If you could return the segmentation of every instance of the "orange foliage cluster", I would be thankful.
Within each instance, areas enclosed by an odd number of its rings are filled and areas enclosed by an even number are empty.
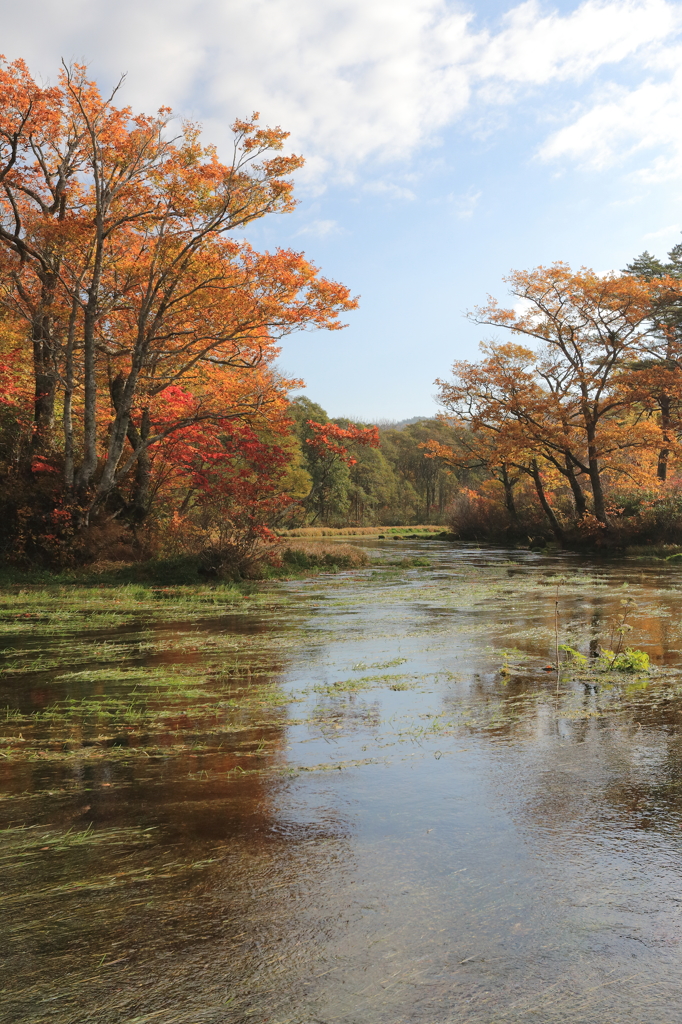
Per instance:
[[[481,345],[483,357],[480,362],[456,361],[451,381],[438,380],[440,399],[452,422],[460,428],[457,446],[429,443],[429,454],[459,468],[486,470],[497,481],[511,524],[520,522],[517,501],[520,481],[528,480],[547,524],[559,541],[564,541],[567,528],[575,527],[592,536],[611,529],[614,520],[626,510],[618,505],[619,491],[659,492],[677,485],[675,473],[682,435],[682,281],[675,276],[639,277],[631,273],[598,275],[586,268],[574,273],[565,263],[512,274],[508,280],[518,305],[502,309],[493,298],[469,316],[476,323],[501,327],[529,340],[530,344],[487,342]]]
[[[352,446],[357,445],[364,447],[379,447],[379,435],[378,428],[374,426],[363,428],[351,424],[348,428],[344,428],[332,422],[323,424],[308,419],[308,423],[314,435],[305,442],[312,448],[318,459],[333,461],[336,457],[349,466],[358,463],[349,450]]]
[[[200,496],[205,508],[215,498],[222,516],[262,533],[270,503],[279,492],[290,443],[288,392],[302,382],[283,379],[272,366],[282,337],[306,328],[338,329],[340,313],[357,305],[344,286],[324,278],[302,254],[288,249],[262,253],[230,235],[258,218],[294,208],[291,173],[303,164],[301,157],[281,155],[286,132],[260,126],[257,114],[233,124],[234,144],[231,161],[222,163],[213,147],[202,144],[197,126],[185,123],[174,137],[170,109],[143,116],[102,96],[81,65],[63,69],[57,86],[44,88],[33,79],[23,61],[0,65],[0,382],[6,418],[0,455],[5,483],[12,477],[25,495],[24,511],[34,503],[43,517],[57,506],[72,509],[71,528],[78,529],[103,512],[139,523],[163,495],[169,516],[183,512]]]

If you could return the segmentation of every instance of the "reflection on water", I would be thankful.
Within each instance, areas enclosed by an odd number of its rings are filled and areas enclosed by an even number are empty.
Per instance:
[[[457,549],[433,542],[411,546],[433,558],[432,569],[391,567],[288,584],[289,612],[224,615],[212,620],[146,620],[79,638],[40,634],[6,638],[0,782],[2,793],[0,944],[4,961],[0,1021],[156,1024],[268,1022],[370,1024],[488,1024],[520,1021],[667,1024],[682,1019],[682,752],[680,717],[682,574],[676,568],[623,563],[588,566],[576,558]],[[633,679],[590,683],[546,671],[554,646],[554,603],[558,575],[561,639],[589,655],[618,629],[625,596],[631,600],[629,644],[648,650],[657,668],[648,683]]]

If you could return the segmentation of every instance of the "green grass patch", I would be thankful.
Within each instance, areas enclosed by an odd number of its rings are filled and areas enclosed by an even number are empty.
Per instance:
[[[397,688],[396,684],[401,684],[410,677],[404,674],[396,675],[386,675],[376,674],[342,680],[329,684],[321,684],[313,687],[314,692],[325,693],[329,694],[360,691],[388,684],[393,688]],[[400,686],[401,689],[408,688],[406,684]]]

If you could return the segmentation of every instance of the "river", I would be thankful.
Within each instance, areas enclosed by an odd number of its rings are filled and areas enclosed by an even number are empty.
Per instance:
[[[122,609],[114,618],[104,588],[60,620],[56,606],[46,614],[29,588],[13,594],[4,622],[0,770],[0,951],[3,961],[0,1021],[33,1024],[486,1024],[536,1021],[540,1024],[675,1024],[682,1010],[682,567],[630,559],[591,563],[577,556],[459,547],[438,541],[367,541],[371,554],[384,562],[363,570],[265,586],[238,607],[208,606],[181,614],[176,593],[109,595]],[[650,653],[650,673],[605,673],[567,664],[559,679],[552,667],[556,640],[589,655],[621,643]]]

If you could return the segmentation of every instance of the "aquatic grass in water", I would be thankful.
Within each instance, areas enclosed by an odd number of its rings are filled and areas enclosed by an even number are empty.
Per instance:
[[[410,677],[406,675],[388,675],[373,675],[346,679],[336,681],[330,684],[319,684],[312,688],[314,691],[323,693],[350,692],[370,689],[378,686],[389,685],[393,688],[395,683],[403,681]]]
[[[385,669],[395,667],[405,663],[408,659],[400,657],[397,657],[386,661],[371,663],[372,664],[360,663],[355,664],[351,667],[353,671],[365,671],[368,669]]]
[[[33,858],[44,852],[69,852],[82,847],[98,847],[104,845],[129,845],[149,842],[153,838],[154,829],[142,829],[127,827],[118,827],[96,830],[90,825],[80,830],[69,828],[65,830],[56,829],[45,826],[10,826],[0,830],[0,868],[4,875],[18,865],[26,858]]]
[[[269,609],[287,604],[285,595],[269,591],[256,591],[252,586],[244,587],[226,583],[191,587],[155,587],[141,584],[84,586],[23,587],[0,591],[0,634],[31,633],[39,627],[42,636],[66,634],[85,629],[89,631],[109,628],[115,624],[125,625],[135,621],[142,614],[149,623],[198,615],[202,611],[212,616],[222,612],[244,614],[258,608]]]
[[[660,919],[677,884],[673,857],[680,777],[675,745],[682,697],[678,569],[629,577],[636,602],[626,643],[652,657],[649,671],[601,671],[595,645],[608,649],[612,619],[618,621],[625,570],[500,558],[442,550],[432,569],[399,566],[264,589],[229,606],[204,586],[183,597],[107,589],[125,618],[112,614],[110,634],[88,635],[94,618],[80,607],[82,590],[65,600],[61,623],[54,592],[46,615],[5,634],[4,719],[0,724],[5,822],[34,827],[0,832],[0,846],[11,869],[1,943],[9,958],[2,1012],[26,1024],[137,1021],[234,1023],[248,1019],[415,1024],[451,1019],[471,1024],[541,1019],[544,1024],[613,1024],[617,1020],[665,1024],[679,999],[676,921]],[[560,573],[559,637],[563,650],[560,693],[547,666],[554,650],[556,577]],[[99,593],[89,607],[107,616],[106,597]]]

